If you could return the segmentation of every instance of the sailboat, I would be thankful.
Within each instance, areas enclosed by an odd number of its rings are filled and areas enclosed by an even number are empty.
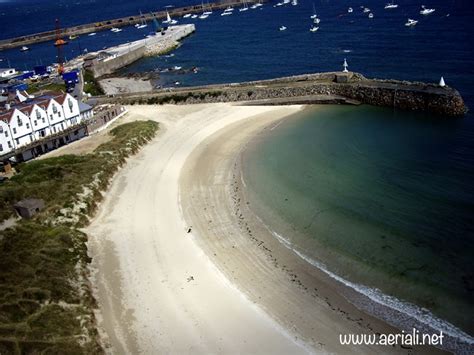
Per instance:
[[[283,26],[280,26],[279,30],[281,31],[285,31],[287,28],[288,27],[281,25]]]
[[[313,23],[315,24],[319,24],[321,20],[317,17],[313,19]]]
[[[313,15],[310,16],[311,19],[313,19],[317,18],[317,16],[314,4],[313,2]]]
[[[212,14],[212,10],[210,6],[209,1],[208,4],[209,10],[202,13],[206,15],[211,15]]]
[[[167,10],[166,13],[166,20],[164,21],[162,21],[162,23],[172,25],[177,24],[178,22],[177,20],[173,20],[170,16]]]
[[[143,18],[143,16],[140,10],[140,18],[142,18],[141,22],[140,24],[136,24],[135,27],[138,29],[146,28],[147,26],[146,22]]]
[[[244,0],[244,5],[243,7],[239,9],[239,12],[247,11],[249,9],[246,2]]]
[[[315,26],[313,26],[310,28],[310,32],[315,32],[319,30],[319,27]]]
[[[298,4],[298,0],[292,0],[291,3],[293,6],[297,6]]]
[[[415,26],[418,22],[417,20],[409,19],[408,20],[405,24],[405,26],[410,27],[411,27]]]
[[[20,50],[22,52],[28,51],[30,49],[26,46],[22,46]]]
[[[352,13],[353,12],[353,8],[351,7],[349,7],[347,11],[348,13]]]
[[[192,14],[190,13],[188,13],[184,15],[183,14],[183,18],[188,18],[192,16]]]
[[[422,7],[421,5],[422,9],[421,11],[420,9],[420,14],[424,15],[428,15],[436,11],[434,10],[436,9],[427,9],[423,4]]]
[[[393,9],[398,8],[398,4],[394,4],[393,0],[391,3],[387,3],[384,8],[385,9]]]
[[[372,19],[374,17],[373,13],[369,13],[368,18]]]

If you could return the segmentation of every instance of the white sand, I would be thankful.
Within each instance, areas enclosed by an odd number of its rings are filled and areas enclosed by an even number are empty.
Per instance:
[[[93,259],[94,281],[102,315],[99,326],[104,330],[103,337],[113,353],[219,353],[302,353],[308,350],[230,283],[195,243],[193,233],[188,234],[179,203],[179,178],[186,160],[199,144],[219,130],[233,123],[263,113],[271,114],[274,119],[296,112],[300,107],[248,107],[215,104],[210,105],[176,106],[129,106],[131,120],[135,114],[151,118],[163,124],[160,134],[124,167],[115,178],[96,217],[86,231],[90,236],[89,249]]]
[[[114,77],[100,80],[99,83],[104,91],[107,95],[111,95],[129,93],[149,92],[154,88],[150,80],[143,80],[139,78]]]

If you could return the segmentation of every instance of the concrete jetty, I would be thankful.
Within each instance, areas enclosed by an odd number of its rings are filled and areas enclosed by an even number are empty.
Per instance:
[[[369,79],[358,73],[330,72],[294,76],[267,80],[184,88],[171,88],[154,91],[149,93],[127,94],[98,98],[99,102],[112,102],[124,104],[161,104],[165,103],[184,104],[215,102],[242,102],[266,104],[278,103],[287,104],[302,102],[309,104],[337,103],[342,104],[355,104],[359,103],[415,111],[424,111],[451,117],[463,115],[468,111],[461,96],[457,90],[448,86],[442,87],[437,84],[391,80]]]
[[[91,70],[95,77],[100,77],[113,72],[120,68],[130,64],[144,56],[151,55],[158,55],[174,48],[178,45],[180,40],[194,32],[195,28],[194,24],[171,26],[161,33],[143,39],[113,47],[97,52],[89,53],[87,56],[74,60],[73,66],[78,67],[83,67]]]
[[[101,21],[61,29],[60,34],[65,38],[72,36],[76,36],[109,29],[133,25],[142,23],[143,21],[150,22],[154,19],[160,20],[166,18],[166,11],[158,11],[156,12],[148,13]],[[177,8],[170,8],[167,10],[171,17],[177,18],[189,13],[201,13],[204,11],[224,9],[229,6],[241,6],[244,2],[250,4],[259,2],[263,3],[269,0],[224,0],[204,4],[204,3]],[[53,30],[31,34],[9,39],[0,40],[0,50],[2,50],[48,41],[53,41],[56,37],[56,30],[52,29]]]

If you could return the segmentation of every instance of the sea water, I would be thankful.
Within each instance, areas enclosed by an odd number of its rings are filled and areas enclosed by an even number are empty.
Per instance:
[[[448,321],[469,333],[473,334],[474,256],[474,132],[471,121],[364,106],[320,106],[303,111],[256,138],[243,154],[243,178],[249,193],[250,202],[263,222],[302,256],[324,266],[330,272],[354,284],[366,286],[429,310],[435,315]]]

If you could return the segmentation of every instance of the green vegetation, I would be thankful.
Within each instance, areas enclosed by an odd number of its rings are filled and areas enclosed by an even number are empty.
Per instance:
[[[82,156],[68,155],[20,164],[17,168],[18,174],[0,186],[0,222],[14,215],[13,204],[26,197],[39,198],[45,200],[45,208],[30,221],[21,220],[15,227],[0,232],[0,354],[19,353],[51,353],[86,354],[103,352],[98,343],[93,312],[94,300],[90,292],[87,279],[89,259],[86,246],[87,236],[77,229],[87,223],[87,217],[91,216],[102,197],[100,191],[106,188],[113,175],[131,154],[135,153],[156,134],[158,123],[150,121],[142,121],[122,125],[112,130],[113,139],[99,146],[93,153]]]
[[[28,90],[27,91],[31,94],[38,93],[36,92],[43,91],[66,92],[66,88],[65,84],[55,83],[51,83],[44,85],[41,83],[33,83],[28,86]]]
[[[85,70],[84,73],[84,92],[88,93],[94,96],[104,95],[104,92],[95,78],[93,74],[90,70]]]
[[[216,98],[224,94],[222,91],[212,91],[208,92],[189,92],[180,94],[180,93],[171,94],[163,96],[157,96],[146,99],[137,100],[134,104],[146,104],[151,105],[156,104],[163,105],[161,104],[171,103],[176,104],[181,103],[185,103],[188,99],[192,99],[202,101],[208,98]]]

